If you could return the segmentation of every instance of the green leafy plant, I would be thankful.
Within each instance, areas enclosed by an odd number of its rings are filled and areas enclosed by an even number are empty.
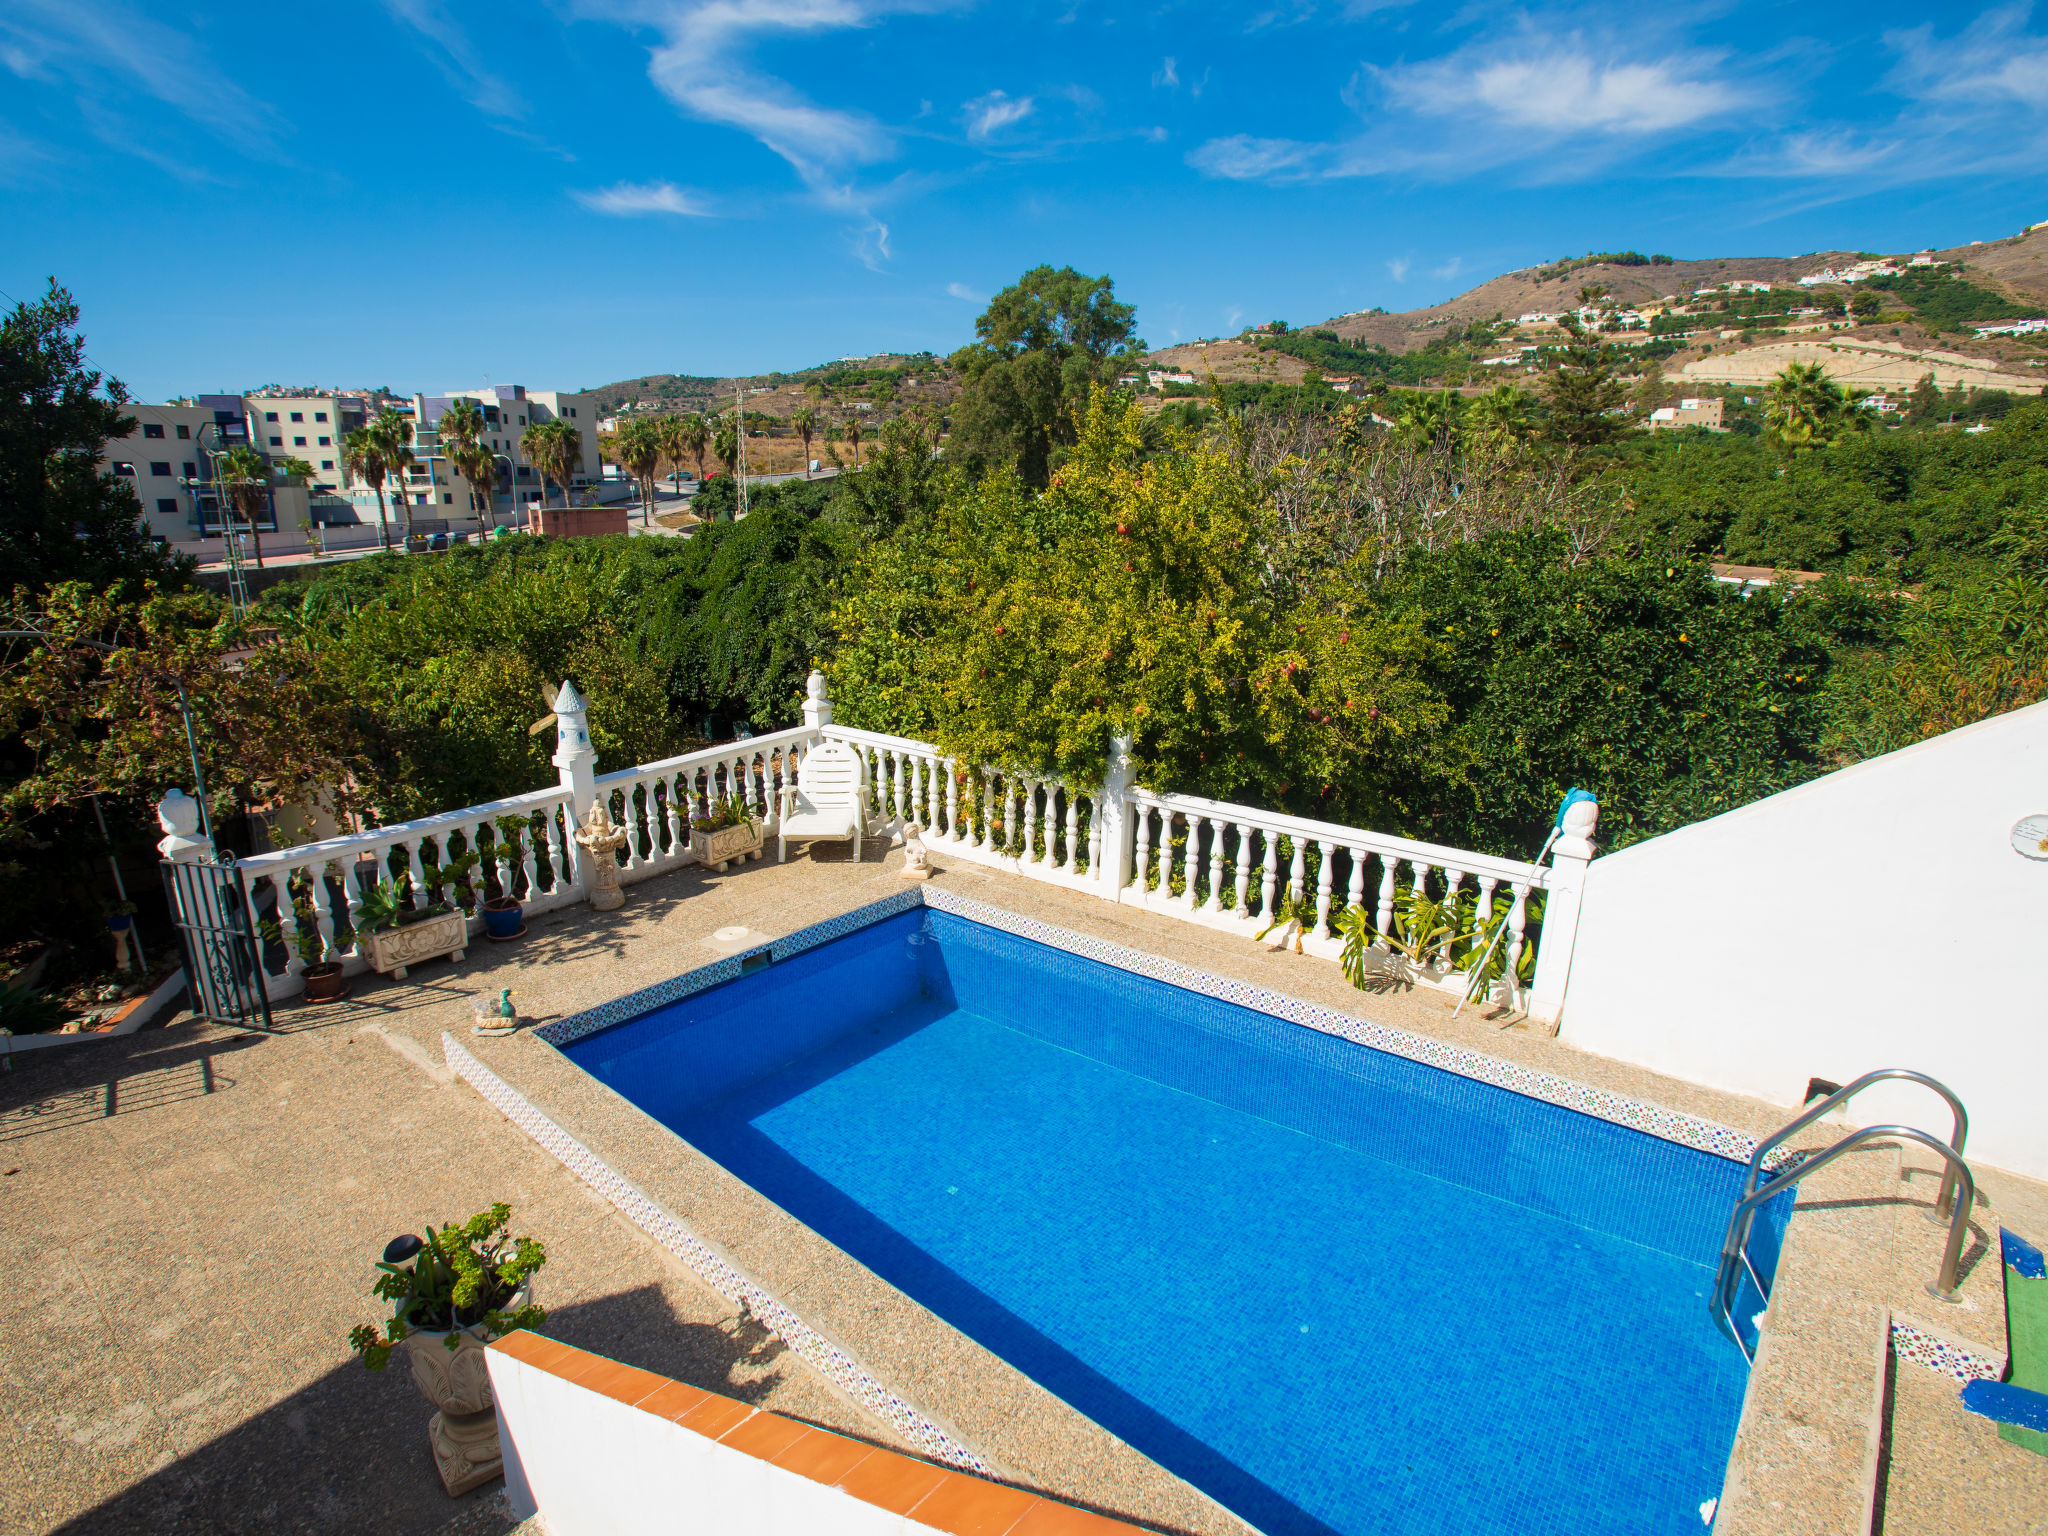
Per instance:
[[[370,1371],[382,1371],[393,1349],[413,1332],[446,1332],[445,1347],[455,1350],[459,1332],[480,1329],[494,1337],[543,1323],[546,1312],[528,1299],[510,1311],[547,1259],[543,1244],[529,1237],[513,1238],[510,1234],[510,1205],[499,1203],[458,1226],[427,1227],[423,1245],[410,1263],[379,1262],[382,1273],[371,1293],[393,1304],[393,1316],[383,1331],[366,1323],[353,1328],[348,1341]]]
[[[1255,937],[1261,939],[1274,930],[1291,928],[1290,932],[1283,934],[1282,945],[1291,937],[1296,954],[1304,953],[1302,935],[1314,912],[1314,899],[1305,893],[1299,896],[1284,887],[1276,893],[1273,910],[1268,916],[1268,920]]]
[[[469,873],[482,863],[482,852],[472,848],[459,855],[444,855],[440,863],[424,868],[427,889],[435,907],[447,908],[458,899],[467,887]]]
[[[320,964],[325,958],[325,941],[312,910],[304,904],[294,904],[296,927],[291,937],[292,945],[303,964],[309,967]],[[285,939],[280,922],[275,917],[258,923],[258,933],[268,943],[282,943]]]
[[[402,886],[388,879],[380,879],[376,884],[363,892],[354,925],[359,933],[371,933],[396,926],[407,909],[404,904],[405,891]]]
[[[706,812],[694,818],[692,825],[699,831],[712,832],[738,826],[752,827],[753,821],[751,810],[743,796],[736,793],[712,799]]]
[[[46,1032],[59,1026],[66,1017],[66,1011],[58,1000],[25,981],[0,988],[0,1027],[14,1034],[22,1034]]]

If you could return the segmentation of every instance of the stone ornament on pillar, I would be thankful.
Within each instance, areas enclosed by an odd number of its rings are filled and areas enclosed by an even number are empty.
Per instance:
[[[600,798],[592,804],[584,822],[574,834],[574,840],[585,852],[592,874],[588,887],[591,907],[600,911],[613,910],[623,905],[624,897],[620,885],[616,854],[628,841],[628,832],[611,821],[604,801]]]
[[[215,848],[199,831],[199,803],[181,789],[174,787],[168,790],[157,806],[157,818],[166,835],[157,845],[164,858],[169,862],[194,863],[209,860],[215,855]]]
[[[1554,1035],[1558,1032],[1568,981],[1588,866],[1596,851],[1593,839],[1599,814],[1598,802],[1589,797],[1571,801],[1563,808],[1560,829],[1551,849],[1551,866],[1546,886],[1539,951],[1528,1003],[1529,1017]]]
[[[589,737],[588,705],[571,680],[565,679],[551,708],[556,717],[557,747],[552,759],[558,770],[559,784],[570,793],[567,814],[571,833],[569,853],[574,865],[576,884],[585,891],[590,890],[598,871],[580,839],[574,836],[574,828],[585,820],[597,798],[595,787],[596,754]]]
[[[1553,856],[1589,861],[1595,854],[1594,833],[1597,827],[1599,808],[1595,800],[1579,800],[1565,809],[1561,833],[1553,846]]]
[[[808,676],[803,711],[804,724],[807,729],[816,730],[832,723],[832,705],[827,692],[826,680],[821,671],[813,669]]]

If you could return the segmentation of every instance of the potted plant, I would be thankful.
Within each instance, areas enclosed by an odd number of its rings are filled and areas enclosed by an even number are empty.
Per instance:
[[[365,943],[372,968],[403,981],[411,964],[440,955],[457,962],[465,955],[468,935],[466,914],[441,902],[419,910],[404,905],[404,888],[388,880],[381,880],[363,893],[355,926],[359,938]]]
[[[730,794],[711,802],[706,813],[693,818],[691,825],[691,847],[694,860],[723,873],[729,862],[762,857],[762,828],[754,819],[744,797],[738,794]]]
[[[415,1386],[437,1409],[427,1428],[437,1468],[450,1496],[458,1496],[502,1473],[502,1455],[484,1348],[494,1338],[544,1322],[546,1313],[533,1302],[534,1276],[547,1259],[540,1241],[510,1236],[510,1206],[499,1203],[465,1223],[396,1238],[385,1249],[373,1295],[392,1304],[392,1317],[383,1331],[368,1323],[352,1329],[348,1340],[370,1371],[382,1371],[396,1348],[406,1350]]]
[[[524,935],[523,906],[513,893],[509,875],[501,884],[501,894],[484,902],[483,913],[487,933],[492,940],[502,942],[518,938]],[[521,836],[530,830],[528,818],[514,815],[496,817],[495,824],[499,831],[498,862],[508,871],[516,873],[521,863],[522,851]]]

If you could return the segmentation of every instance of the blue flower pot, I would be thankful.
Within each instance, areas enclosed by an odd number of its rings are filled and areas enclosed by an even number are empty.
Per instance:
[[[518,935],[523,927],[523,910],[519,901],[509,898],[497,898],[485,903],[484,916],[487,934],[493,939],[509,939]]]

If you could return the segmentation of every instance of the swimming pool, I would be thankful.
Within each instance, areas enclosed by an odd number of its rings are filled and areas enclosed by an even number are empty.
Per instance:
[[[917,1301],[1271,1536],[1337,1532],[1697,1532],[1720,1487],[1747,1380],[1743,1358],[1709,1321],[1705,1295],[1743,1165],[1722,1155],[1328,1032],[1337,1018],[1224,983],[1197,990],[1083,953],[1094,941],[1044,942],[956,912],[920,905],[562,1045],[570,1058]],[[1784,1217],[1758,1223],[1766,1266]],[[1625,1101],[1583,1090],[1607,1114],[1638,1115]]]

